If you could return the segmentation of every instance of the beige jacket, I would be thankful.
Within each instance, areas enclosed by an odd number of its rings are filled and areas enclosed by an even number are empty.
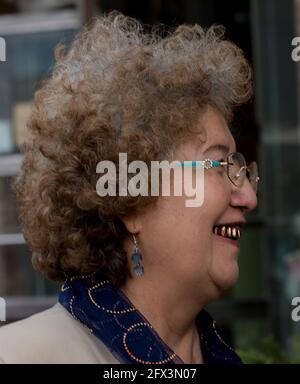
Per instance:
[[[26,319],[7,325],[0,327],[0,363],[30,363],[34,364],[45,363],[73,363],[116,364],[120,362],[113,356],[105,345],[85,327],[78,321],[74,319],[71,315],[61,304],[57,303],[52,308],[34,315]]]

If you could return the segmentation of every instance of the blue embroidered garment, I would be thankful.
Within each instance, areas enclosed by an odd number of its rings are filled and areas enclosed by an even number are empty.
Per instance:
[[[59,296],[59,301],[72,315],[76,319],[89,328],[89,330],[105,344],[111,352],[121,363],[137,364],[183,364],[182,359],[173,352],[159,336],[151,325],[133,305],[123,292],[115,287],[102,275],[95,274],[90,276],[80,276],[72,277],[66,280]],[[225,341],[215,322],[206,311],[202,310],[198,315],[196,320],[201,342],[201,349],[204,363],[225,363],[238,364],[242,363],[240,359],[230,346]]]

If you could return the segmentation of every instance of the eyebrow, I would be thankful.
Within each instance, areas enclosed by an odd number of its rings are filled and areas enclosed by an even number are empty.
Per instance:
[[[221,152],[225,154],[223,155],[227,155],[229,152],[229,147],[225,145],[221,144],[216,144],[212,145],[203,152],[203,154],[206,154],[208,152],[216,151],[216,150]]]

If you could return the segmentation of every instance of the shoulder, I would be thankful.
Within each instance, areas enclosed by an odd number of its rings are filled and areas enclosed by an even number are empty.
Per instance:
[[[70,315],[61,304],[58,303],[47,310],[34,315],[26,319],[7,325],[0,327],[0,362],[5,363],[98,363],[119,363],[102,342],[89,332],[90,331]]]

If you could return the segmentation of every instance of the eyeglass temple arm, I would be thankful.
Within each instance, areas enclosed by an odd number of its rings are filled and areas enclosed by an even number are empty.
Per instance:
[[[214,161],[210,159],[206,159],[202,161],[185,161],[180,163],[181,165],[188,166],[202,166],[207,169],[209,169],[213,167],[216,167],[226,165],[228,164],[228,162],[224,162]]]

